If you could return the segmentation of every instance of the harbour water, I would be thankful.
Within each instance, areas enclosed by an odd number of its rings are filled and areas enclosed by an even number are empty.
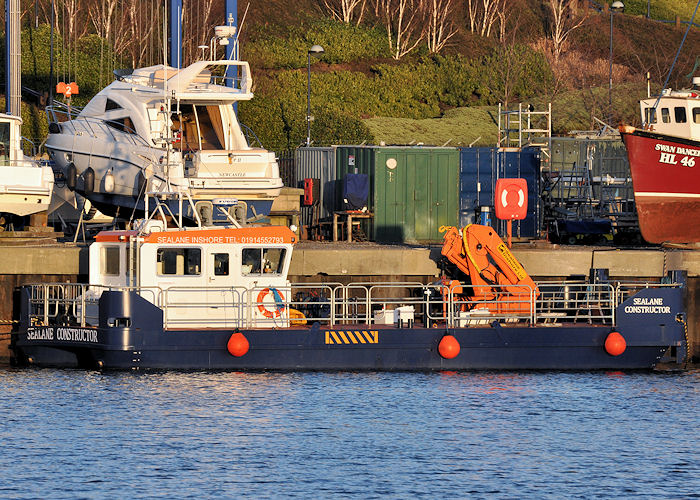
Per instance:
[[[0,435],[2,440],[0,498],[434,498],[700,498],[700,460],[697,409],[700,405],[700,371],[677,373],[478,373],[213,373],[209,372],[109,373],[62,370],[5,370],[0,371]]]

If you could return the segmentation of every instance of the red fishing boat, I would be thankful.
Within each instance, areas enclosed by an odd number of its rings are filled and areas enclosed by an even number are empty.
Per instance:
[[[665,90],[659,97],[639,101],[644,125],[641,129],[625,125],[619,127],[627,150],[641,232],[645,240],[651,243],[685,243],[700,242],[700,186],[700,78],[695,77],[692,89],[680,91]]]

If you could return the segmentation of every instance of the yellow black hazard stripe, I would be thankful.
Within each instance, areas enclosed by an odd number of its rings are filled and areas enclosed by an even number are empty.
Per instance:
[[[335,331],[327,330],[325,333],[325,344],[329,345],[340,344],[378,344],[378,330],[363,331],[365,330],[356,331],[340,330]]]

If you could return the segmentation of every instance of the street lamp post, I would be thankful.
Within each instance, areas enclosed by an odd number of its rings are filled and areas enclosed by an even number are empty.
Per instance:
[[[319,45],[314,45],[308,50],[307,59],[307,113],[306,118],[307,126],[307,130],[306,147],[310,146],[311,140],[311,121],[312,121],[310,100],[311,94],[311,82],[310,63],[312,55],[316,56],[320,56],[324,53],[324,49]]]
[[[610,6],[610,40],[609,63],[609,102],[608,125],[612,124],[612,70],[613,48],[613,18],[614,12],[619,11],[621,12],[624,11],[624,5],[622,1],[616,0]]]

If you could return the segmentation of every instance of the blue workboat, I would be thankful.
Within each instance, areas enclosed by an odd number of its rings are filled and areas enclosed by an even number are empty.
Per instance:
[[[286,227],[223,227],[167,228],[163,220],[148,220],[134,230],[101,232],[90,248],[90,284],[35,284],[22,287],[20,329],[13,337],[12,347],[17,364],[100,369],[332,370],[605,369],[651,369],[668,353],[681,360],[685,352],[684,273],[673,273],[662,283],[609,281],[605,270],[595,270],[589,278],[575,281],[534,283],[491,227],[472,225],[462,229],[448,228],[442,251],[445,276],[435,283],[291,283],[287,278],[296,235]]]

